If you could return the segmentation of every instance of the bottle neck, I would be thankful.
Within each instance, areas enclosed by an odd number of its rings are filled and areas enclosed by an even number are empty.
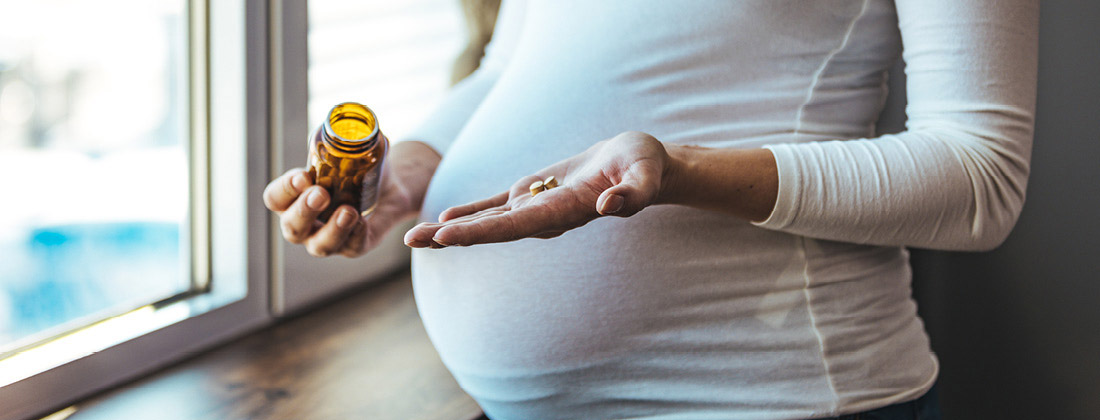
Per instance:
[[[337,152],[348,155],[356,155],[364,153],[372,149],[378,143],[379,129],[376,116],[367,106],[353,102],[339,104],[332,108],[319,134],[326,146]]]
[[[358,140],[347,140],[332,132],[330,128],[327,124],[319,131],[318,136],[323,143],[331,150],[347,155],[359,155],[367,152],[373,149],[378,142],[378,137],[377,132],[367,138]]]

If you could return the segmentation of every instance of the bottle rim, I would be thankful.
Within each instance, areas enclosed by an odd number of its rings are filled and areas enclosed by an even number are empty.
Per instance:
[[[377,141],[380,128],[376,114],[368,106],[355,102],[344,102],[334,106],[329,112],[323,124],[324,140],[336,148],[344,152],[353,153],[363,152],[370,149]],[[332,126],[333,121],[341,118],[336,114],[343,115],[350,112],[358,111],[366,115],[371,121],[373,126],[372,131],[368,135],[358,139],[347,139],[337,134]]]

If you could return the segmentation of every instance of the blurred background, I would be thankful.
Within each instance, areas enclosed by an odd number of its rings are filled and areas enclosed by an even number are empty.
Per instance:
[[[1100,99],[1100,1],[1046,1],[1040,3],[1039,69],[1036,125],[1030,175],[1025,206],[1013,232],[1001,247],[986,254],[912,250],[914,296],[941,364],[939,391],[946,419],[1100,419],[1100,255],[1100,225],[1096,217],[1100,203]],[[880,121],[880,131],[893,132],[904,130],[905,77],[899,65],[891,74],[891,97]]]
[[[0,212],[0,354],[7,348],[184,292],[191,286],[181,253],[188,207],[187,125],[188,121],[186,3],[182,0],[33,1],[0,0],[0,137],[0,179],[4,180],[6,198]]]
[[[190,112],[188,2],[184,0],[48,0],[36,1],[0,0],[0,165],[0,179],[8,180],[5,205],[0,207],[0,354],[133,309],[190,291],[189,253]],[[450,86],[453,62],[467,42],[458,0],[360,1],[314,0],[309,2],[308,125],[316,127],[334,104],[346,101],[367,102],[378,115],[386,135],[400,141],[433,107]],[[300,145],[300,166],[305,164],[305,131]]]

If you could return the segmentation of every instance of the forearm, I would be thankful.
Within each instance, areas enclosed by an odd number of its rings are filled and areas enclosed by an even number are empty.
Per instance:
[[[978,251],[992,249],[1002,242],[1011,230],[1023,204],[1027,172],[1026,150],[1022,143],[1000,138],[984,138],[958,130],[938,128],[922,128],[880,138],[772,145],[780,175],[779,195],[773,213],[761,227],[820,239],[885,246],[908,246],[937,249]]]
[[[873,138],[775,144],[770,146],[778,166],[779,192],[772,214],[760,227],[821,239],[886,246],[908,246],[949,250],[985,251],[996,247],[1008,236],[1023,206],[1029,168],[1035,97],[1038,1],[1031,0],[995,0],[967,2],[916,0],[896,1],[905,56],[908,85],[907,132]]]
[[[778,188],[778,178],[775,160],[771,152],[765,149],[716,149],[666,144],[665,148],[670,158],[664,174],[661,189],[656,204],[678,204],[697,208],[724,212],[753,221],[761,221],[767,218],[775,205]]]

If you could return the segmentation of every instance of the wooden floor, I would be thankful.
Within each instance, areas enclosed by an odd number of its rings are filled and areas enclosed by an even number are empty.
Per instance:
[[[481,412],[477,405],[457,387],[428,340],[414,306],[408,273],[302,315],[203,354],[163,372],[79,404],[68,420],[120,420],[137,419],[168,420],[276,419],[467,420],[480,417]]]

